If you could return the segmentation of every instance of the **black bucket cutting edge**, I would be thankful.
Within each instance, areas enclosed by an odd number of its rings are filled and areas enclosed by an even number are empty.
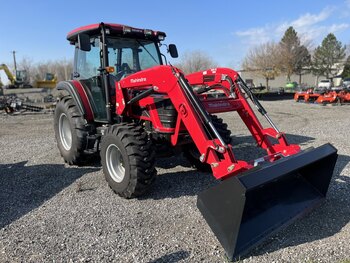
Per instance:
[[[229,178],[217,185],[204,191],[198,195],[197,206],[224,249],[229,260],[237,259],[242,256],[252,248],[260,243],[270,235],[315,208],[325,197],[330,183],[337,158],[337,149],[330,144],[326,144],[316,148],[310,148],[299,153],[262,166],[258,166],[240,175]]]

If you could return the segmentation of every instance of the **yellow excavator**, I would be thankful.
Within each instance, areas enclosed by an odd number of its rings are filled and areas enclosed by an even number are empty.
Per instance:
[[[45,88],[54,89],[56,86],[57,82],[57,78],[55,74],[50,73],[46,73],[44,80],[36,80],[35,85],[36,88]]]
[[[57,78],[55,74],[50,73],[46,73],[45,78],[42,80],[36,80],[33,85],[30,84],[28,79],[28,75],[26,70],[16,70],[16,72],[15,76],[13,75],[9,69],[6,64],[0,64],[0,70],[4,70],[5,73],[10,82],[10,84],[6,87],[9,88],[33,88],[33,86],[36,88],[47,88],[52,89],[56,87],[57,82]]]
[[[26,70],[16,70],[15,75],[16,76],[13,75],[9,69],[6,64],[0,64],[0,70],[4,70],[4,71],[8,78],[10,82],[10,84],[6,87],[9,88],[32,88],[32,84],[31,86],[28,79],[28,75]]]

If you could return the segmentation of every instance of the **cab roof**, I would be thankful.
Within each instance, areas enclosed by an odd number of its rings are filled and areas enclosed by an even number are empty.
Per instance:
[[[112,23],[95,23],[97,24],[92,24],[80,27],[73,30],[69,32],[67,36],[67,40],[72,44],[77,43],[78,35],[82,33],[89,35],[89,36],[98,35],[100,34],[101,26],[104,24],[106,31],[108,35],[116,36],[135,37],[147,39],[162,40],[164,39],[166,35],[164,32],[145,29],[136,28],[125,25]]]

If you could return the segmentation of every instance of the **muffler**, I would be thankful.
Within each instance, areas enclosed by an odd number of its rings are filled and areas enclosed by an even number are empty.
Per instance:
[[[217,185],[199,194],[197,201],[197,205],[203,216],[223,247],[229,260],[238,259],[271,234],[302,216],[318,205],[325,197],[330,183],[337,157],[337,150],[329,143],[317,148],[310,148],[299,153],[267,164],[260,165],[240,175],[229,178]]]

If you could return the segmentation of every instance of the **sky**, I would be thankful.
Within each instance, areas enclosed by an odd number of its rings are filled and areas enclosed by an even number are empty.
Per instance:
[[[129,25],[134,27],[152,29],[166,32],[167,37],[164,43],[173,43],[177,45],[180,57],[182,53],[200,50],[207,54],[220,66],[233,68],[238,70],[241,62],[248,50],[253,47],[268,41],[279,41],[288,27],[293,26],[302,40],[311,43],[313,47],[317,47],[328,33],[332,32],[344,44],[350,45],[350,0],[280,1],[265,0],[261,1],[250,1],[218,0],[214,1],[186,0],[167,1],[161,0],[135,1],[98,1],[80,0],[68,1],[44,0],[0,1],[0,11],[2,24],[0,28],[0,63],[13,64],[12,51],[16,51],[17,63],[26,58],[34,62],[42,62],[65,59],[69,60],[73,58],[73,46],[69,45],[66,36],[68,32],[78,27],[99,22],[109,22]],[[173,59],[173,64],[178,61]]]

